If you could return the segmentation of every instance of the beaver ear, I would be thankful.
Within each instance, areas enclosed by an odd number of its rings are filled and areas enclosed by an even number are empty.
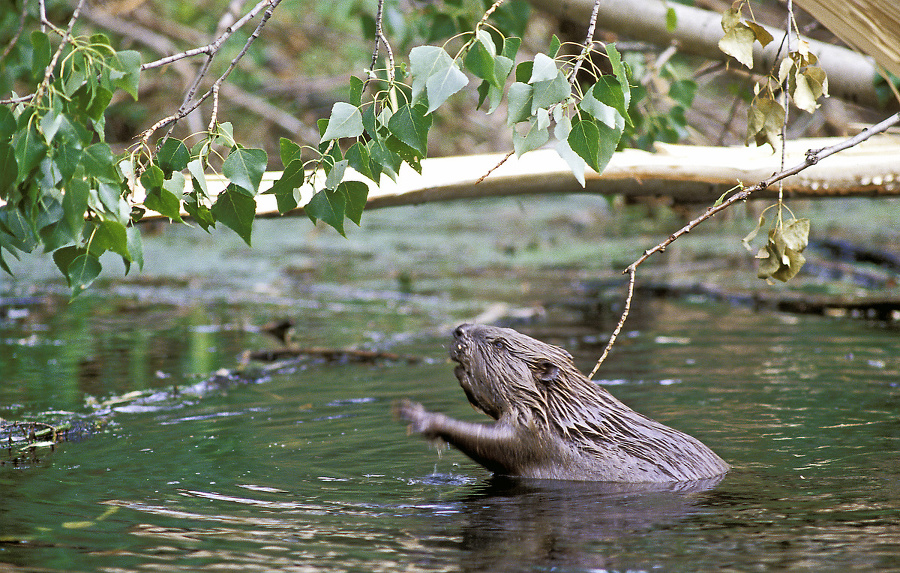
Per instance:
[[[553,362],[545,361],[541,363],[540,362],[537,374],[540,381],[546,383],[556,382],[559,377],[559,368]]]

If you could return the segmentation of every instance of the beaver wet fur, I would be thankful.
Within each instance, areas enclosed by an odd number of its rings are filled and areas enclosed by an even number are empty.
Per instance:
[[[480,325],[464,324],[455,329],[449,356],[458,363],[455,373],[466,395],[473,406],[497,421],[491,424],[470,423],[428,411],[420,404],[404,399],[395,406],[396,415],[410,423],[410,431],[449,443],[495,474],[536,478],[593,481],[659,483],[698,480],[721,475],[729,469],[729,465],[697,439],[655,421],[632,410],[585,376],[574,365],[571,355],[562,348],[544,343],[511,329]]]

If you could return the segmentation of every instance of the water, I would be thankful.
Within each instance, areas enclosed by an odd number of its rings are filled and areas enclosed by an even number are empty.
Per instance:
[[[436,449],[407,432],[389,413],[392,401],[406,396],[461,419],[485,419],[469,407],[444,355],[451,325],[503,302],[520,311],[543,309],[536,319],[513,321],[521,330],[569,348],[581,368],[589,371],[612,324],[579,310],[591,306],[577,295],[584,272],[522,262],[533,250],[510,262],[506,243],[485,237],[496,248],[459,255],[439,238],[417,241],[397,230],[395,214],[372,214],[365,236],[343,245],[325,237],[283,238],[286,221],[258,224],[257,250],[245,252],[223,232],[200,244],[213,262],[168,260],[156,277],[114,281],[68,305],[38,266],[25,268],[37,282],[7,283],[5,292],[38,298],[12,307],[0,325],[0,417],[19,420],[51,410],[104,419],[105,426],[89,438],[38,451],[13,465],[6,449],[0,455],[0,567],[28,571],[692,571],[721,570],[857,571],[900,570],[900,339],[896,328],[872,323],[767,313],[705,302],[641,300],[598,379],[633,408],[702,439],[735,468],[719,482],[669,488],[496,479],[456,451]],[[305,346],[363,346],[422,357],[421,362],[332,363],[311,359],[265,375],[227,383],[211,373],[238,365],[242,350],[277,346],[258,326],[285,315],[298,321],[297,342]],[[521,223],[545,251],[560,252],[559,243],[538,234],[545,227],[573,242],[558,226]],[[197,234],[169,230],[159,240],[159,253]],[[459,212],[450,207],[436,213],[450,220]],[[515,219],[516,208],[500,214]]]

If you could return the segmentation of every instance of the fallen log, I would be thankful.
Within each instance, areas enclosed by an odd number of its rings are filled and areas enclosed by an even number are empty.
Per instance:
[[[717,147],[659,144],[655,153],[630,149],[616,153],[603,173],[587,172],[583,188],[577,181],[566,163],[551,149],[539,150],[503,161],[505,155],[495,154],[424,159],[420,175],[404,164],[395,182],[383,176],[380,187],[369,189],[367,209],[445,201],[516,195],[585,193],[634,197],[668,197],[679,203],[712,204],[725,192],[741,182],[751,184],[769,177],[780,169],[781,157],[767,148]],[[873,137],[856,146],[831,156],[783,181],[786,197],[807,198],[900,196],[900,136],[882,135]],[[826,147],[845,140],[841,138],[817,138],[789,141],[785,149],[785,165],[792,165],[803,160],[808,150]],[[281,176],[281,172],[266,172],[256,197],[258,217],[280,217],[274,195],[264,194]],[[318,188],[307,185],[299,189],[299,207],[286,215],[299,215]],[[212,175],[206,178],[210,194],[217,195],[228,185],[224,177]],[[774,187],[753,196],[769,200],[777,195]],[[362,176],[348,168],[345,178],[365,181]],[[146,221],[164,218],[149,210],[142,220]],[[136,189],[135,200],[143,201],[143,190]]]

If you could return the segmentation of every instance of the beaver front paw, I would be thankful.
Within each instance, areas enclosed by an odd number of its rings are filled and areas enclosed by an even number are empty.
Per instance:
[[[410,423],[408,427],[409,434],[416,433],[428,436],[432,433],[431,422],[434,415],[426,410],[421,404],[405,399],[403,399],[393,404],[393,410],[394,416]]]

